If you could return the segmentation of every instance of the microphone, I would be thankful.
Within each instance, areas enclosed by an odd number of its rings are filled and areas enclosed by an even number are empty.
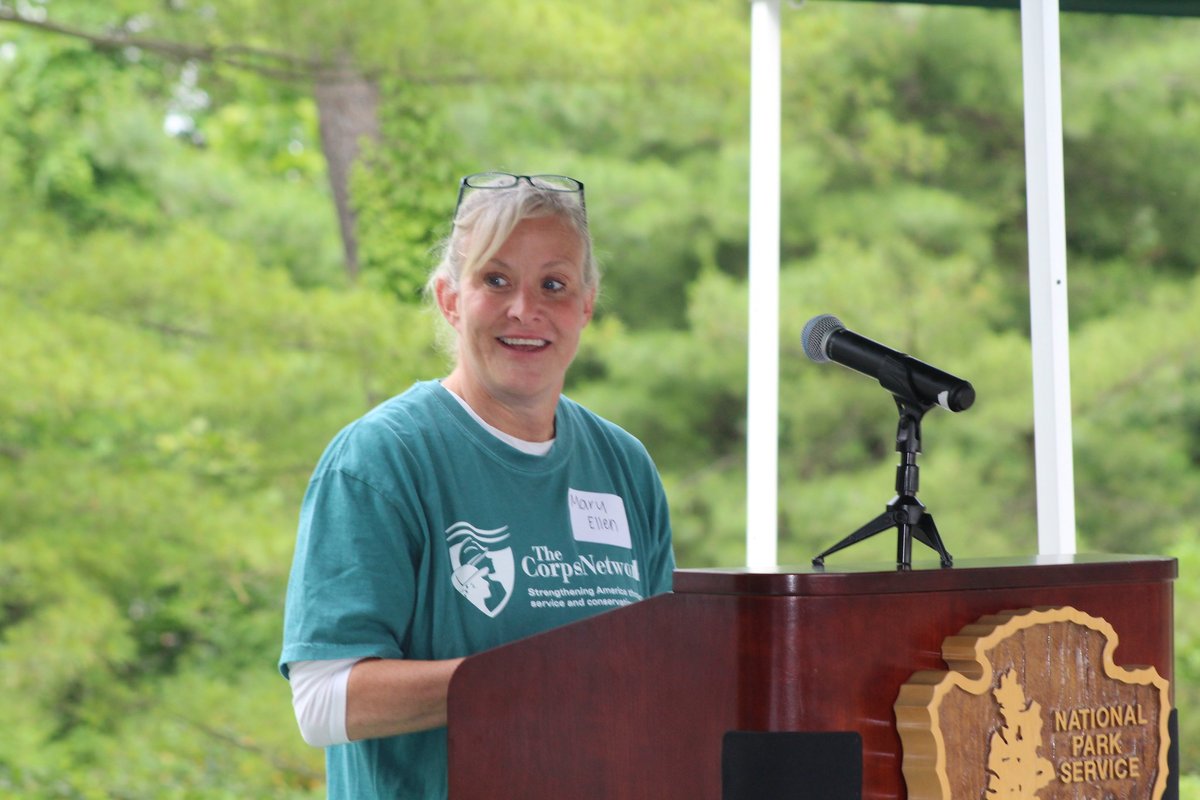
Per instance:
[[[952,412],[964,411],[974,403],[975,391],[969,382],[850,331],[834,315],[824,314],[814,317],[806,323],[802,334],[804,353],[815,362],[833,361],[873,378],[899,399],[926,405],[938,405]]]

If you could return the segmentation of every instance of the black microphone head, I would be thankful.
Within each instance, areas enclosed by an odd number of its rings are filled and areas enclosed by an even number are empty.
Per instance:
[[[829,314],[823,314],[814,317],[807,322],[802,333],[802,340],[804,352],[813,362],[822,363],[830,360],[826,348],[829,337],[834,333],[846,328],[836,316]]]
[[[953,392],[949,393],[945,407],[954,412],[964,411],[972,406],[976,398],[975,390],[969,382],[964,381],[962,386]]]

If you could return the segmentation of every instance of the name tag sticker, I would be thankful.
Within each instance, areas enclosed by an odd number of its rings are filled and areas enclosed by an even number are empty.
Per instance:
[[[574,540],[611,545],[630,549],[632,545],[623,499],[619,495],[582,491],[568,488],[568,503]]]

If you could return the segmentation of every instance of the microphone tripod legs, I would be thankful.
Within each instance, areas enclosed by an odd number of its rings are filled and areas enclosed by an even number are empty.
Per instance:
[[[885,511],[839,542],[812,559],[813,566],[823,566],[825,557],[892,528],[898,528],[897,561],[898,568],[907,569],[911,567],[912,540],[915,539],[938,553],[942,567],[952,566],[953,558],[948,552],[936,527],[932,514],[926,513],[924,505],[913,496],[895,497]]]

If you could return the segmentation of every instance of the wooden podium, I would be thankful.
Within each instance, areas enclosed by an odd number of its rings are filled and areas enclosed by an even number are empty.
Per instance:
[[[1045,556],[1019,560],[966,562],[949,568],[915,566],[906,572],[887,567],[804,569],[763,573],[724,569],[676,571],[673,592],[467,658],[452,679],[449,702],[449,783],[451,800],[478,798],[524,800],[569,799],[722,800],[722,744],[730,731],[856,732],[861,738],[861,797],[875,799],[907,797],[894,706],[901,686],[918,670],[943,670],[942,641],[984,616],[1014,609],[1068,605],[1111,624],[1119,636],[1119,663],[1151,666],[1173,683],[1173,559],[1123,556]],[[810,797],[800,785],[792,798]]]

